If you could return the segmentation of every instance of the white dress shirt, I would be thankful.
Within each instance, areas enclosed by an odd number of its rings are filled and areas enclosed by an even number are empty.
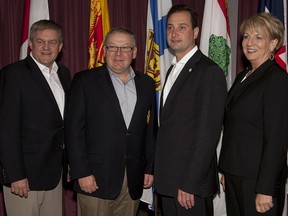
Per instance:
[[[56,63],[55,62],[53,63],[51,71],[50,70],[48,67],[40,63],[30,54],[32,58],[38,66],[48,83],[56,101],[62,117],[63,118],[64,111],[65,95],[64,91],[57,73],[58,69],[58,67]]]
[[[192,50],[187,53],[184,57],[177,62],[176,61],[176,57],[173,58],[172,63],[173,67],[169,75],[168,75],[166,83],[163,90],[163,107],[165,103],[169,93],[172,87],[183,68],[188,61],[195,53],[198,49],[198,48],[196,45]]]

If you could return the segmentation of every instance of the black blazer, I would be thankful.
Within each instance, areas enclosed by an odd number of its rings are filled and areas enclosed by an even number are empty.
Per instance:
[[[219,164],[221,170],[230,174],[245,177],[257,179],[256,183],[255,192],[263,194],[271,195],[275,194],[276,185],[282,179],[286,179],[287,171],[286,159],[287,155],[288,135],[288,75],[280,66],[273,61],[268,60],[257,69],[245,80],[241,84],[241,81],[249,70],[248,69],[238,75],[229,93],[228,100],[228,104],[226,109],[225,126]]]
[[[67,144],[72,179],[76,179],[94,174],[99,189],[95,192],[89,195],[105,199],[113,199],[117,197],[120,192],[123,183],[125,166],[127,170],[128,186],[130,195],[132,199],[138,199],[142,196],[144,177],[144,173],[153,174],[154,152],[155,137],[156,133],[155,96],[155,86],[154,82],[151,78],[144,74],[136,72],[135,81],[137,96],[137,100],[129,128],[127,129],[125,123],[117,96],[106,65],[101,67],[77,73],[73,79],[67,105],[67,114],[65,122],[66,131],[65,135]],[[80,193],[86,193],[80,189],[77,179],[75,180],[75,190]]]
[[[211,60],[204,55],[198,50],[190,59],[186,64],[178,77],[169,93],[164,106],[160,109],[160,127],[158,131],[156,144],[155,169],[155,187],[158,192],[164,195],[177,197],[178,188],[184,191],[198,196],[205,197],[211,196],[219,190],[219,184],[217,170],[216,147],[218,143],[223,121],[224,110],[227,96],[227,90],[224,72]]]
[[[1,94],[0,105],[0,159],[2,172],[0,176],[1,183],[9,185],[12,182],[26,178],[28,178],[30,190],[46,190],[53,189],[58,183],[61,178],[64,143],[64,138],[63,121],[57,103],[49,86],[45,78],[37,65],[29,55],[27,58],[7,66],[1,70],[1,82],[0,90]],[[70,83],[70,77],[68,69],[59,64],[58,75],[65,93],[68,91]]]

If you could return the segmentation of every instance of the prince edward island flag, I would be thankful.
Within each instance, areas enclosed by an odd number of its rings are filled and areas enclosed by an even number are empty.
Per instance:
[[[200,50],[207,56],[211,59],[224,71],[226,78],[227,83],[227,87],[230,88],[232,83],[231,64],[231,51],[230,32],[228,14],[228,0],[206,0],[205,2],[200,43]],[[215,197],[213,201],[214,207],[214,216],[226,216],[225,196],[222,186],[221,188],[221,195]],[[221,138],[218,145],[217,150],[218,156],[221,146]]]
[[[221,67],[225,74],[227,82],[228,87],[230,87],[232,82],[231,69],[231,51],[230,32],[228,14],[228,0],[206,0],[205,3],[201,34],[200,47],[201,51]]]

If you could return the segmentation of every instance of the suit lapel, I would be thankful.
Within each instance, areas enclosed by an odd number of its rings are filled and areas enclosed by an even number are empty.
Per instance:
[[[160,99],[160,103],[159,116],[161,116],[161,113],[163,105],[163,90],[165,87],[167,80],[167,79],[173,68],[173,65],[171,65],[167,72],[165,79],[165,81],[163,85],[163,87],[161,91]]]
[[[39,86],[39,89],[41,89],[51,102],[58,111],[60,116],[61,116],[61,114],[57,103],[53,94],[47,81],[37,65],[34,61],[29,55],[25,60],[26,60],[26,62],[31,69],[30,72],[32,80]]]
[[[65,75],[63,70],[61,66],[59,66],[57,73],[61,84],[63,89],[65,93],[66,94],[67,94],[69,89],[70,83],[70,79],[67,79],[70,77],[65,77],[68,75]]]
[[[248,77],[242,82],[241,82],[250,69],[246,69],[244,72],[239,75],[235,81],[235,82],[231,88],[228,95],[228,107],[235,103],[248,88],[253,85],[266,74],[267,70],[269,71],[268,67],[269,68],[272,64],[273,66],[273,61],[269,60],[268,60],[258,68]]]
[[[175,81],[166,99],[163,109],[171,103],[173,99],[177,94],[180,88],[181,90],[182,85],[184,82],[190,75],[193,71],[193,68],[195,68],[195,64],[199,61],[202,55],[203,55],[200,50],[197,50],[195,54],[191,57],[185,65],[184,67]]]
[[[129,130],[131,128],[135,128],[134,125],[136,122],[137,124],[137,118],[139,111],[139,110],[142,106],[144,98],[143,97],[143,88],[141,84],[140,77],[135,70],[135,76],[134,78],[136,90],[137,98],[134,110],[132,116],[129,126]]]
[[[113,85],[109,72],[106,65],[105,65],[100,68],[100,71],[95,71],[95,75],[97,75],[99,84],[102,88],[102,89],[107,96],[108,100],[111,102],[112,106],[115,110],[118,116],[122,122],[126,129],[126,126],[121,109],[118,98]]]

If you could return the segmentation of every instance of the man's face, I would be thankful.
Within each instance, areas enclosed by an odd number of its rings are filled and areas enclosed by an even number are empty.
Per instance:
[[[199,31],[199,28],[197,27],[193,29],[192,26],[191,20],[191,16],[188,12],[184,11],[182,12],[176,12],[170,15],[170,16],[167,21],[167,41],[169,46],[173,51],[176,56],[177,60],[179,60],[186,54],[191,50],[192,50],[195,45],[195,40],[197,39]]]
[[[104,50],[105,62],[106,60],[107,65],[114,73],[118,74],[122,74],[128,72],[132,61],[136,57],[137,53],[137,48],[133,46],[131,35],[119,32],[114,32],[116,33],[111,34],[106,43],[106,46]],[[117,48],[117,50],[115,51],[111,51],[106,48],[108,47],[126,47],[121,50],[121,48]],[[127,51],[124,50],[127,49]],[[128,48],[130,47],[131,49]]]
[[[43,29],[45,30],[40,30],[36,31],[34,38],[32,40],[29,40],[29,46],[32,52],[33,57],[40,63],[50,68],[51,69],[53,63],[57,57],[59,52],[61,51],[63,44],[63,43],[59,41],[59,36],[57,31],[56,30],[48,29]]]

